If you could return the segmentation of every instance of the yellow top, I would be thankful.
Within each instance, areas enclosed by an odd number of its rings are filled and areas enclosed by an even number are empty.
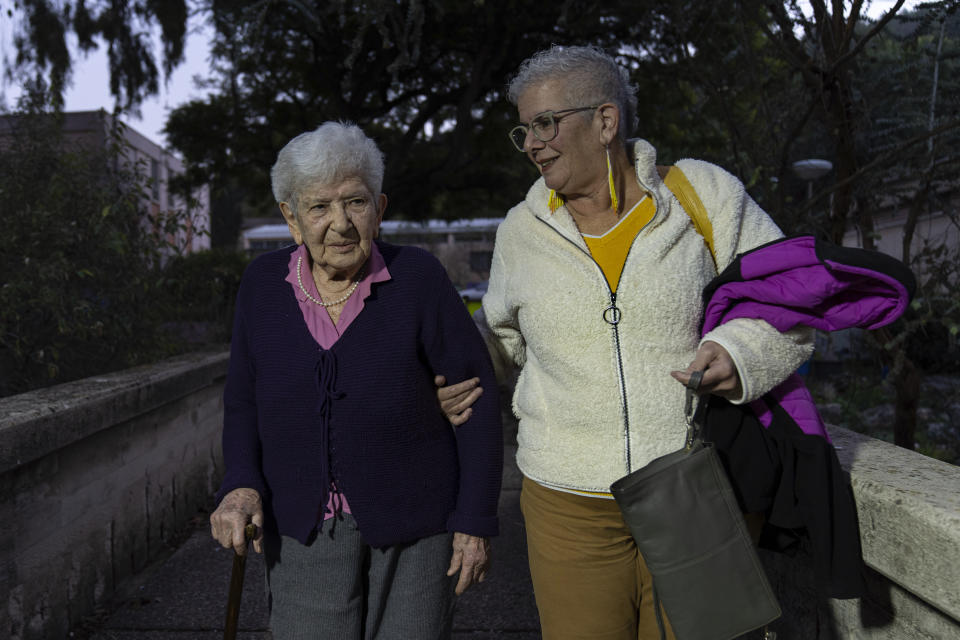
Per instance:
[[[583,234],[582,235],[595,261],[599,264],[612,291],[616,291],[626,258],[632,244],[637,235],[653,217],[655,213],[655,205],[650,195],[645,195],[628,213],[623,216],[617,224],[602,235],[598,236]]]

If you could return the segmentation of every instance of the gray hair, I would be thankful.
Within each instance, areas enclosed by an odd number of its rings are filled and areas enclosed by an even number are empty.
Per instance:
[[[297,135],[281,149],[271,170],[271,180],[273,193],[277,202],[288,202],[296,214],[296,197],[307,184],[318,181],[328,185],[350,177],[358,177],[376,197],[381,193],[384,171],[384,157],[374,141],[357,126],[350,123],[328,121],[314,130]]]
[[[558,97],[566,101],[562,108],[573,108],[608,102],[615,104],[619,109],[621,115],[618,133],[625,141],[637,127],[637,106],[636,87],[631,84],[627,70],[601,49],[593,46],[577,46],[563,47],[555,45],[533,55],[522,63],[516,75],[508,84],[508,99],[516,106],[520,97],[527,89],[551,80],[562,80],[565,95]]]

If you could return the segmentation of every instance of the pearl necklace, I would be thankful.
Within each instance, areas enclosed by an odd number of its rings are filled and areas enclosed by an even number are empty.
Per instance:
[[[298,256],[297,267],[297,281],[300,289],[305,296],[311,301],[323,307],[329,307],[336,306],[343,303],[350,298],[358,286],[363,276],[363,268],[358,272],[357,277],[353,284],[344,296],[337,300],[329,302],[324,302],[313,297],[303,286],[301,272],[302,256]]]

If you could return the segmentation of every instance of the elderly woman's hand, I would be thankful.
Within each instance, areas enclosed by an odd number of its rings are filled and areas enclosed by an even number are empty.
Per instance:
[[[456,532],[454,535],[452,544],[453,552],[447,575],[452,577],[459,569],[460,575],[455,590],[456,595],[460,595],[472,584],[484,581],[486,572],[489,567],[491,550],[489,539]]]
[[[732,401],[740,400],[743,392],[737,369],[729,353],[720,344],[707,340],[698,350],[693,360],[685,371],[672,371],[670,375],[686,386],[689,382],[691,373],[700,370],[704,371],[703,379],[697,390],[698,395],[711,394],[720,396]]]
[[[254,550],[258,553],[262,553],[262,532],[263,514],[261,497],[256,490],[248,488],[238,488],[228,493],[210,517],[212,536],[225,548],[233,548],[239,555],[244,555],[246,551],[246,542],[244,538],[244,528],[249,523],[253,523],[258,529],[253,541]]]
[[[442,375],[436,375],[434,381],[438,388],[437,395],[442,411],[450,422],[455,426],[461,425],[467,421],[472,414],[472,409],[470,408],[483,393],[483,388],[479,386],[479,378],[472,378],[446,387],[446,378]]]

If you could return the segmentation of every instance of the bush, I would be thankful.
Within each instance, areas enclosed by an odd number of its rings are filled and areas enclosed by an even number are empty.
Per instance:
[[[234,306],[242,274],[249,260],[243,252],[216,249],[177,257],[164,268],[161,283],[165,322],[189,342],[230,342]]]
[[[158,231],[144,204],[147,179],[138,166],[131,167],[122,159],[118,131],[103,145],[73,146],[63,138],[60,117],[35,106],[7,118],[0,143],[0,342],[0,395],[7,395],[155,360],[182,349],[157,330],[165,310],[157,304],[159,263],[171,252],[164,235],[168,227]],[[170,223],[172,213],[165,213],[165,225]]]

